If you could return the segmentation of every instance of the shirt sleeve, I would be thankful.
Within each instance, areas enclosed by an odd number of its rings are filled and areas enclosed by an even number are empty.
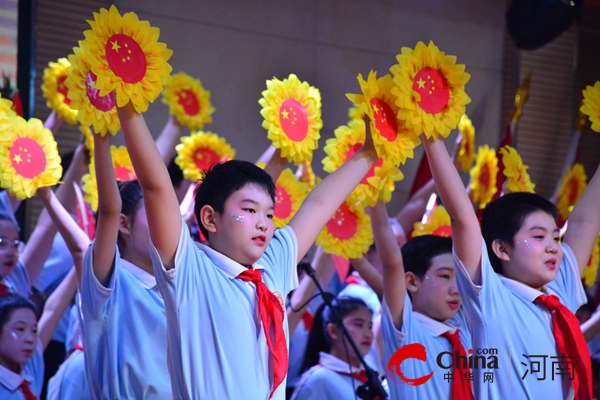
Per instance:
[[[87,251],[84,260],[82,273],[81,294],[81,301],[82,311],[94,320],[100,319],[103,315],[107,301],[118,285],[118,272],[120,256],[118,248],[116,249],[115,256],[113,263],[113,271],[110,277],[107,288],[99,282],[93,271],[93,248],[95,244],[94,241]]]
[[[274,236],[262,257],[257,262],[265,268],[265,273],[271,277],[276,290],[280,292],[285,298],[289,292],[298,286],[297,268],[298,248],[296,235],[291,227],[285,226],[284,228],[275,230]]]
[[[381,310],[382,308],[381,328],[384,341],[384,353],[387,359],[399,348],[405,344],[407,334],[410,330],[413,324],[412,319],[412,305],[409,294],[406,294],[406,300],[404,304],[402,319],[402,325],[399,330],[395,325],[388,306],[384,299]]]
[[[27,298],[31,295],[31,285],[28,273],[24,265],[20,259],[16,266],[14,271],[9,275],[5,279],[10,292]]]
[[[456,276],[457,284],[461,297],[467,320],[471,320],[480,322],[487,318],[493,318],[503,312],[505,301],[507,301],[508,291],[493,268],[490,262],[486,244],[483,238],[481,240],[481,266],[482,280],[481,285],[474,284],[461,260],[458,257],[453,248],[453,257],[456,270]]]
[[[560,265],[557,275],[553,281],[547,284],[547,287],[559,297],[562,303],[574,313],[576,312],[579,307],[587,302],[586,295],[580,278],[578,265],[575,257],[571,249],[568,244],[564,243],[561,245],[563,252],[563,259]]]

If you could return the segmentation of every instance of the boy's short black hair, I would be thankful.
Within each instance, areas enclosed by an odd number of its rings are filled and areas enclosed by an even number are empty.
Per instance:
[[[177,157],[173,157],[169,163],[167,167],[167,168],[171,182],[174,188],[179,188],[184,180],[184,176],[182,171],[178,164],[175,163],[175,158]]]
[[[208,239],[208,232],[202,224],[200,220],[200,210],[206,205],[210,206],[221,215],[224,211],[225,202],[232,194],[249,184],[255,185],[264,190],[275,204],[276,189],[275,185],[271,177],[263,170],[250,162],[238,160],[231,160],[226,162],[213,164],[208,170],[204,172],[201,180],[196,187],[194,195],[195,199],[194,212],[200,229],[203,235]]]
[[[25,298],[19,295],[13,294],[6,294],[0,296],[0,334],[8,321],[11,317],[14,311],[21,308],[27,308],[33,311],[33,313],[37,315],[37,310],[35,306],[32,302]]]
[[[538,210],[546,213],[553,217],[556,222],[558,216],[558,212],[556,206],[548,200],[539,195],[525,192],[516,192],[502,196],[488,204],[484,210],[481,223],[482,235],[485,240],[490,261],[493,268],[497,273],[503,273],[501,260],[494,253],[491,246],[494,240],[498,239],[511,246],[514,246],[514,237],[521,227],[527,217]]]
[[[419,279],[423,279],[428,270],[431,266],[433,258],[443,254],[452,253],[452,238],[444,237],[433,235],[423,235],[411,238],[401,249],[405,271],[414,273]]]

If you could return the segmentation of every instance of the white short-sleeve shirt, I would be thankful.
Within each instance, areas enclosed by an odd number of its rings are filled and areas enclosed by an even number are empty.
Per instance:
[[[155,247],[151,243],[151,253],[158,285],[164,298],[168,324],[169,362],[174,398],[193,399],[268,399],[272,386],[272,370],[270,353],[266,341],[256,302],[256,292],[253,284],[235,277],[247,268],[207,246],[194,243],[190,237],[187,225],[183,223],[178,247],[175,257],[175,268],[167,271],[164,267]],[[289,226],[275,231],[274,236],[262,257],[252,267],[256,269],[262,269],[262,280],[270,290],[283,300],[298,283],[296,270],[297,254],[297,243],[295,234]],[[285,379],[271,398],[280,400],[285,399]],[[287,344],[288,340],[288,327],[286,314],[283,323]]]
[[[114,270],[106,288],[97,280],[92,268],[94,242],[86,254],[82,276],[81,305],[83,317],[83,331],[86,372],[91,395],[94,399],[163,399],[171,397],[171,388],[167,364],[167,332],[164,305],[153,276],[121,258],[116,250]]]
[[[319,364],[314,366],[305,372],[297,384],[291,400],[326,400],[359,399],[356,395],[356,391],[359,386],[364,385],[364,383],[352,377],[351,373],[359,373],[365,368],[356,368],[330,354],[321,352],[319,355]]]
[[[384,343],[384,362],[386,366],[399,348],[407,344],[418,343],[425,347],[427,357],[426,361],[407,359],[401,363],[401,372],[408,378],[415,379],[429,374],[433,371],[432,377],[426,382],[417,386],[412,386],[402,382],[398,376],[389,376],[395,373],[388,370],[388,383],[392,399],[451,399],[452,379],[465,379],[465,377],[459,377],[445,378],[447,373],[453,374],[453,370],[440,367],[437,363],[437,358],[442,352],[452,352],[452,346],[447,338],[441,335],[447,332],[454,333],[458,327],[461,341],[467,352],[470,348],[471,338],[464,320],[463,307],[461,306],[455,317],[443,323],[413,310],[410,297],[407,293],[404,305],[401,330],[397,329],[393,322],[390,311],[384,300],[382,307],[382,317],[381,326]],[[449,365],[449,355],[443,355],[443,365]]]
[[[86,400],[91,399],[90,392],[87,383],[85,372],[85,364],[84,351],[77,349],[62,363],[54,376],[50,379],[48,383],[47,400],[69,400],[73,399],[82,400]]]
[[[533,302],[542,292],[514,280],[508,279],[496,273],[491,266],[485,243],[483,238],[481,242],[482,252],[482,285],[476,285],[472,282],[467,271],[454,252],[453,256],[457,272],[456,276],[458,288],[463,299],[467,323],[472,335],[473,349],[497,349],[499,365],[497,369],[473,369],[475,398],[484,400],[505,399],[528,399],[561,400],[572,397],[571,381],[555,374],[553,379],[553,372],[560,371],[557,356],[556,343],[552,331],[551,314],[541,306]],[[545,294],[553,294],[559,297],[561,303],[574,313],[587,299],[580,280],[577,263],[570,247],[563,242],[562,247],[564,256],[555,280],[547,284]],[[493,373],[493,382],[489,381],[489,372]],[[487,382],[483,374],[488,374]]]

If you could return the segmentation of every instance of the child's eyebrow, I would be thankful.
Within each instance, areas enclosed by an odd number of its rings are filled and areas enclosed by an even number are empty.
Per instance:
[[[436,269],[436,273],[438,271],[447,270],[452,272],[454,271],[454,267],[444,266],[443,266]]]
[[[256,206],[260,206],[260,203],[252,199],[248,199],[250,198],[241,200],[242,203],[250,203]],[[274,205],[272,205],[267,208],[270,210],[274,210]]]
[[[529,231],[537,230],[541,230],[545,232],[549,231],[544,227],[542,226],[534,226],[530,228]],[[560,232],[560,230],[558,227],[554,229],[553,232]]]

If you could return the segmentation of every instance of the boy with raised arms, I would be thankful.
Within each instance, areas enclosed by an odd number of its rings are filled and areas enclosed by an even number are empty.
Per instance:
[[[340,168],[323,180],[308,196],[288,226],[274,231],[273,220],[275,189],[272,178],[252,164],[236,160],[214,165],[207,173],[197,190],[195,201],[195,215],[203,233],[208,239],[210,246],[197,246],[190,238],[187,226],[183,222],[168,174],[142,116],[136,113],[131,105],[118,109],[126,144],[142,189],[147,212],[153,260],[158,287],[164,298],[168,324],[169,368],[175,398],[194,399],[284,399],[287,368],[287,322],[282,301],[297,284],[296,265],[314,242],[322,228],[377,160],[370,133],[364,146]]]
[[[472,338],[473,350],[497,349],[499,356],[498,369],[473,368],[475,398],[480,399],[592,399],[590,357],[577,320],[573,314],[586,299],[580,276],[587,262],[600,227],[600,208],[597,203],[600,193],[600,174],[595,174],[570,215],[564,241],[560,242],[556,207],[541,196],[528,193],[514,193],[503,196],[489,204],[484,211],[481,228],[461,180],[452,163],[442,140],[425,140],[425,146],[438,192],[451,218],[457,281]],[[484,379],[486,373],[493,373],[493,382]]]

